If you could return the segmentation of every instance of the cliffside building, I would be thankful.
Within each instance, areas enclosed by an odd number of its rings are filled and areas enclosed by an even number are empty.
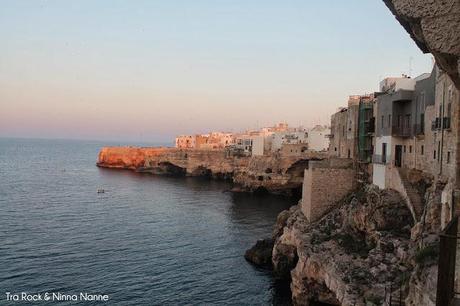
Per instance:
[[[349,99],[347,108],[342,108],[337,112],[331,116],[331,132],[329,135],[330,142],[329,147],[329,153],[331,157],[346,158],[356,159],[358,152],[358,118],[359,112],[360,96],[350,96]]]
[[[175,147],[181,149],[196,149],[211,150],[222,149],[235,143],[235,139],[232,133],[222,132],[212,132],[209,134],[183,135],[176,137],[175,142]]]
[[[375,151],[373,159],[373,183],[383,189],[391,186],[393,168],[412,168],[426,171],[425,159],[426,161],[425,134],[426,124],[425,120],[430,120],[425,116],[427,106],[435,104],[435,70],[430,74],[424,74],[414,79],[404,76],[400,78],[388,78],[381,82],[381,94],[377,97],[375,117]]]

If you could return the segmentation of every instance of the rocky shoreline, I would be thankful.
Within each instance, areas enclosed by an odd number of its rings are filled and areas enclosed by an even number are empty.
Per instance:
[[[304,173],[304,169],[308,167],[309,161],[326,158],[326,153],[314,152],[309,152],[297,157],[275,154],[268,156],[257,156],[253,157],[239,156],[230,156],[226,150],[184,150],[173,148],[148,148],[126,147],[103,147],[98,154],[97,166],[105,168],[125,169],[157,175],[190,176],[230,180],[234,185],[233,192],[249,192],[262,193],[266,192],[300,198]]]
[[[371,186],[365,186],[360,191],[349,194],[337,207],[317,222],[309,223],[297,205],[279,215],[271,238],[256,243],[245,255],[246,259],[255,264],[272,267],[275,275],[290,282],[293,305],[307,305],[318,302],[334,305],[388,305],[390,299],[406,305],[435,305],[437,265],[435,251],[438,245],[437,236],[428,229],[439,221],[439,216],[432,210],[432,215],[425,219],[426,225],[417,238],[410,237],[414,226],[411,214],[400,195],[394,190],[380,190]],[[427,207],[436,202],[435,198],[440,195],[439,189],[433,188],[427,191]],[[273,245],[271,254],[268,248]]]

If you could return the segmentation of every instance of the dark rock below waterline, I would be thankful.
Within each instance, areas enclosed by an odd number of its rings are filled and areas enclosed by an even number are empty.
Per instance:
[[[244,256],[246,260],[252,263],[257,266],[266,267],[272,267],[272,253],[274,242],[272,238],[266,238],[268,239],[258,240],[256,244],[246,251]]]

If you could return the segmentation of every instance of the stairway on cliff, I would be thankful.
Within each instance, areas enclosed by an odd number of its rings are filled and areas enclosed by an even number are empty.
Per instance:
[[[408,170],[404,168],[398,168],[399,175],[402,182],[407,195],[408,199],[410,202],[409,204],[413,207],[416,220],[420,220],[421,215],[422,217],[424,206],[424,202],[422,196],[415,186],[414,186],[408,178]]]

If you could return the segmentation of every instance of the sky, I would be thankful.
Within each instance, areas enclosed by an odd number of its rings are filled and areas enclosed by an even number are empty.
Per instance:
[[[432,55],[423,55],[381,0],[274,1],[270,0],[154,0],[42,1],[0,1],[0,137],[58,138],[166,142],[179,134],[202,133],[213,130],[234,131],[257,128],[281,122],[308,127],[317,124],[328,124],[332,113],[340,106],[345,106],[349,95],[370,93],[378,90],[378,82],[385,77],[410,74],[414,77],[432,69]]]

